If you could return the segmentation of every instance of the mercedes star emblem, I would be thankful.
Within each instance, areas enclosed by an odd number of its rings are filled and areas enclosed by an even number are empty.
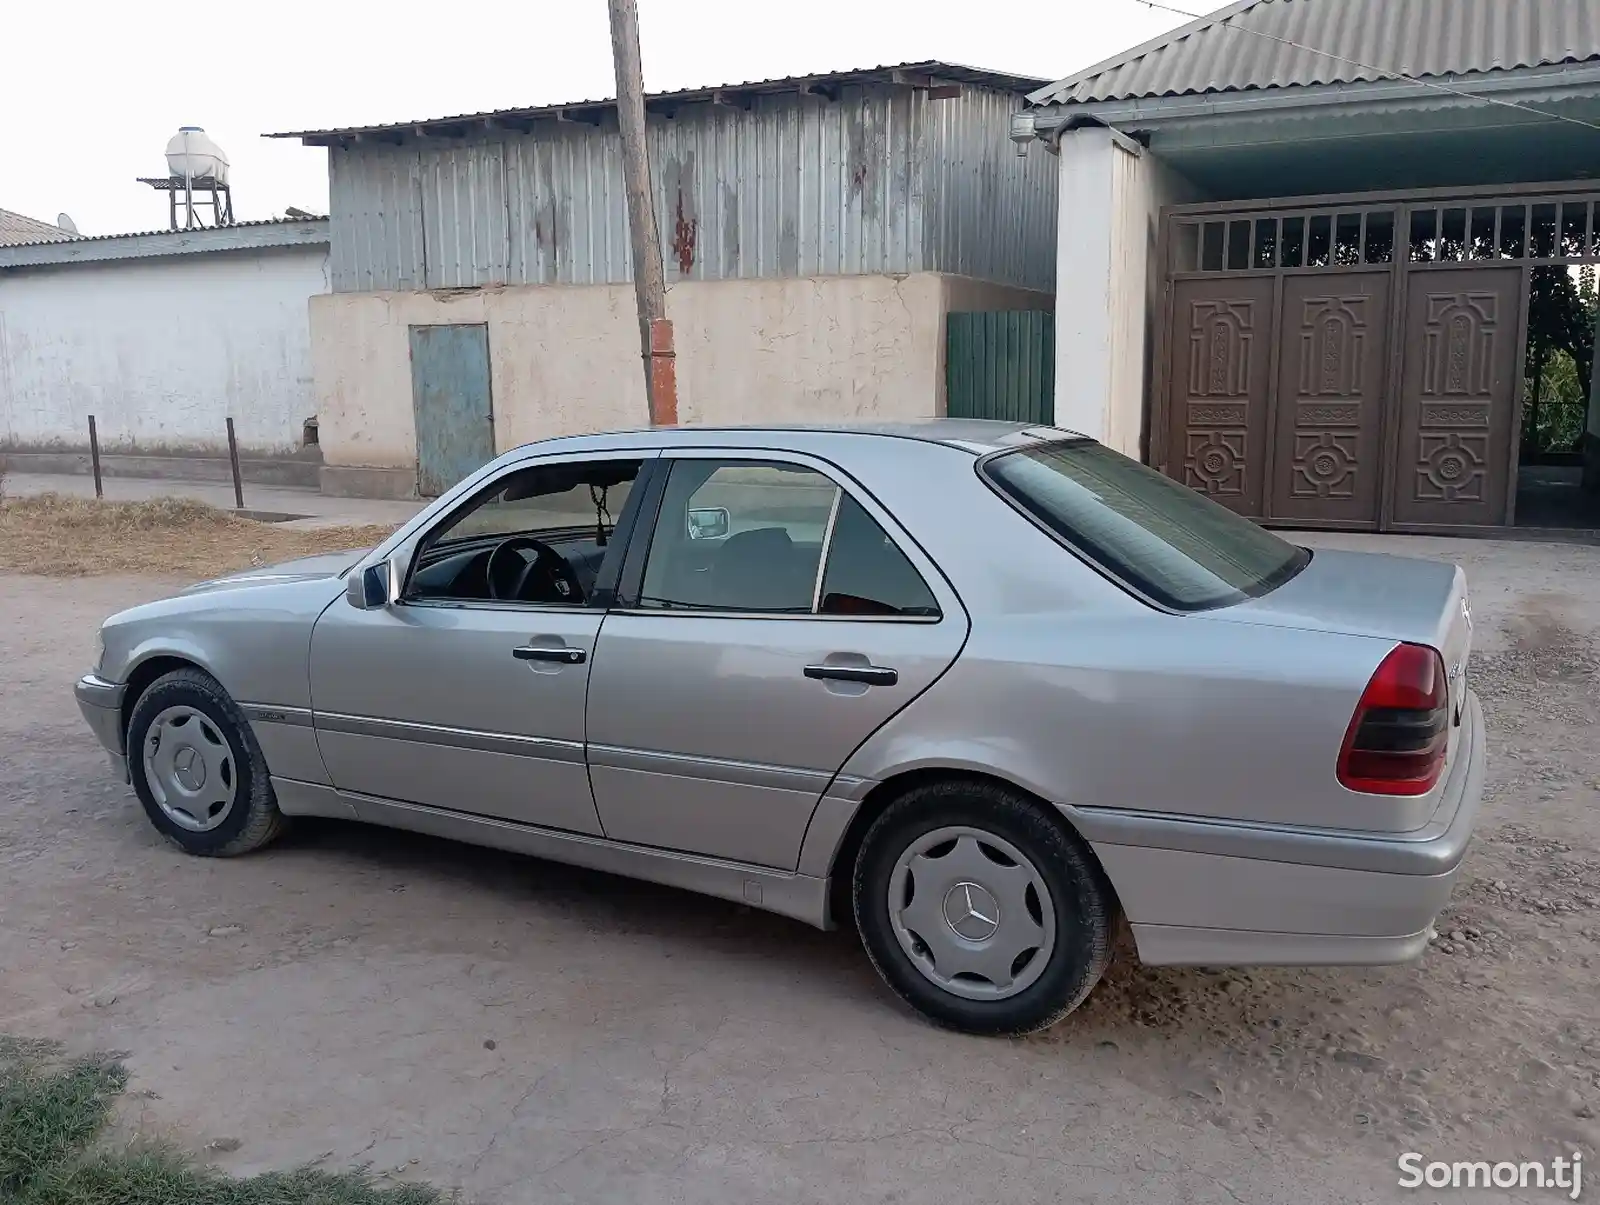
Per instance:
[[[983,941],[993,936],[999,928],[999,908],[996,900],[986,888],[971,882],[960,882],[951,888],[944,899],[944,914],[948,925],[957,936],[969,941]]]

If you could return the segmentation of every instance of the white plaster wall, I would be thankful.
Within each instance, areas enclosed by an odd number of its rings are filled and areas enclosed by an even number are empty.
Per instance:
[[[412,469],[416,453],[408,348],[410,324],[487,323],[497,449],[562,434],[644,426],[647,416],[632,285],[589,286],[521,286],[458,291],[328,294],[311,300],[312,347],[322,450],[328,465]],[[668,292],[668,310],[675,327],[680,420],[688,424],[934,416],[942,406],[943,321],[949,278],[921,272],[905,277],[869,276],[677,283]]]
[[[1061,140],[1056,316],[1056,424],[1093,436],[1122,453],[1138,458],[1161,280],[1157,258],[1161,207],[1199,199],[1198,190],[1148,151],[1127,150],[1106,127],[1089,127],[1066,133]]]
[[[0,274],[0,446],[19,448],[81,447],[87,444],[87,417],[95,414],[102,448],[109,451],[225,452],[225,418],[233,416],[242,449],[263,454],[291,452],[300,446],[303,420],[316,414],[306,300],[327,290],[327,248],[318,246],[68,265]]]
[[[1109,129],[1088,127],[1062,134],[1059,149],[1059,189],[1057,250],[1055,424],[1103,440],[1109,436],[1110,323],[1110,283],[1113,234],[1112,175],[1114,148]]]

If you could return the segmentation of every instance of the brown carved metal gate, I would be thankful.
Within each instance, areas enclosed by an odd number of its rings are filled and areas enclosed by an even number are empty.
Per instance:
[[[1251,518],[1282,525],[1410,531],[1503,526],[1513,522],[1522,397],[1522,361],[1529,283],[1536,266],[1600,262],[1600,193],[1554,184],[1511,193],[1464,190],[1174,208],[1162,227],[1167,286],[1152,396],[1149,459],[1161,470]]]

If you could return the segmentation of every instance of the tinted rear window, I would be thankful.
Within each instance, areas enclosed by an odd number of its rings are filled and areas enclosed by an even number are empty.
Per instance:
[[[982,470],[999,491],[1059,538],[1159,605],[1181,611],[1196,611],[1229,605],[1265,593],[1295,575],[1310,560],[1310,554],[1173,480],[1091,441],[1078,440],[1038,445],[994,456],[983,462]]]

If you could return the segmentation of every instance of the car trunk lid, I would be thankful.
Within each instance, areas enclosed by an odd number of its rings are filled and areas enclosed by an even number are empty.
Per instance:
[[[1467,665],[1472,643],[1471,611],[1464,571],[1456,565],[1415,558],[1319,548],[1302,571],[1266,595],[1207,614],[1223,621],[1359,635],[1425,645],[1439,650],[1445,664],[1453,726],[1458,722],[1464,704]]]

